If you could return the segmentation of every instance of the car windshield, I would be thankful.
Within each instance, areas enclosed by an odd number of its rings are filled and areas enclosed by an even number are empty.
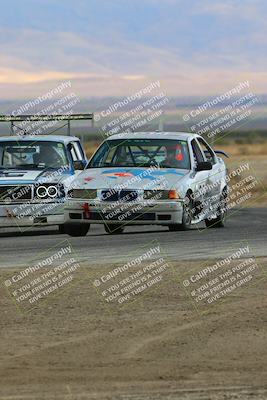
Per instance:
[[[40,169],[45,169],[49,168],[54,169],[68,165],[68,160],[66,154],[64,143],[44,141],[5,141],[0,143],[0,169],[31,169],[35,168]]]
[[[190,160],[187,141],[168,139],[121,139],[117,140],[108,140],[102,144],[90,161],[87,168],[114,167],[146,167],[156,165],[162,168],[169,168],[190,169]]]

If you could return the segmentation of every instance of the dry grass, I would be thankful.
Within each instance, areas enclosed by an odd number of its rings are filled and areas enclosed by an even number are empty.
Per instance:
[[[215,146],[215,147],[228,153],[232,156],[240,156],[244,155],[255,156],[260,156],[267,155],[267,141],[262,143],[248,144],[239,144],[235,143],[226,145],[221,145]]]
[[[89,158],[91,157],[99,145],[101,144],[102,140],[101,138],[99,141],[94,141],[86,142],[84,146],[88,159]]]
[[[266,190],[267,186],[267,142],[262,143],[248,144],[241,144],[235,143],[219,146],[221,145],[215,146],[218,149],[223,150],[229,155],[229,159],[226,159],[226,163],[230,171],[234,170],[243,164],[248,163],[249,165],[249,172],[242,174],[239,178],[240,181],[243,178],[248,175],[252,175],[257,182],[257,185],[253,189],[253,206],[257,205],[260,206],[266,206],[267,202]]]

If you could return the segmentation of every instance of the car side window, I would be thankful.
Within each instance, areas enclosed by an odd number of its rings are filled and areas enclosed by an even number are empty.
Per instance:
[[[204,158],[200,148],[196,140],[194,138],[191,143],[192,148],[194,157],[194,162],[195,166],[201,162],[205,161],[204,160]]]
[[[78,140],[76,143],[75,141],[75,145],[77,148],[78,154],[79,154],[81,158],[79,159],[83,160],[87,158],[86,157],[83,149],[80,142]]]
[[[84,159],[80,148],[78,144],[78,142],[71,142],[70,145],[71,146],[70,149],[71,156],[74,162],[75,161],[82,161]]]
[[[201,138],[199,138],[197,139],[201,149],[205,157],[205,161],[208,161],[212,163],[213,165],[216,162],[214,154],[212,150],[208,144]]]

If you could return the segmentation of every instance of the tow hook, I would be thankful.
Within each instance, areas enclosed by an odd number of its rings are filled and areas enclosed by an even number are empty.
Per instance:
[[[90,210],[89,203],[84,203],[82,207],[83,208],[84,216],[85,219],[90,219],[91,212]]]

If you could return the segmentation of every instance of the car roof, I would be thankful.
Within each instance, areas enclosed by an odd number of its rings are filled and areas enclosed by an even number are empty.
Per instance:
[[[30,140],[34,142],[42,141],[59,142],[66,144],[67,144],[72,141],[78,140],[80,139],[74,136],[53,135],[31,135],[33,136],[27,135],[21,136],[15,135],[17,136],[0,136],[0,142],[3,141],[8,141],[21,142],[25,141]]]
[[[129,132],[125,133],[115,134],[109,137],[108,140],[125,139],[150,139],[148,138],[155,139],[171,139],[188,140],[195,137],[198,137],[198,135],[190,133],[182,132],[168,132],[155,131],[151,132]]]

